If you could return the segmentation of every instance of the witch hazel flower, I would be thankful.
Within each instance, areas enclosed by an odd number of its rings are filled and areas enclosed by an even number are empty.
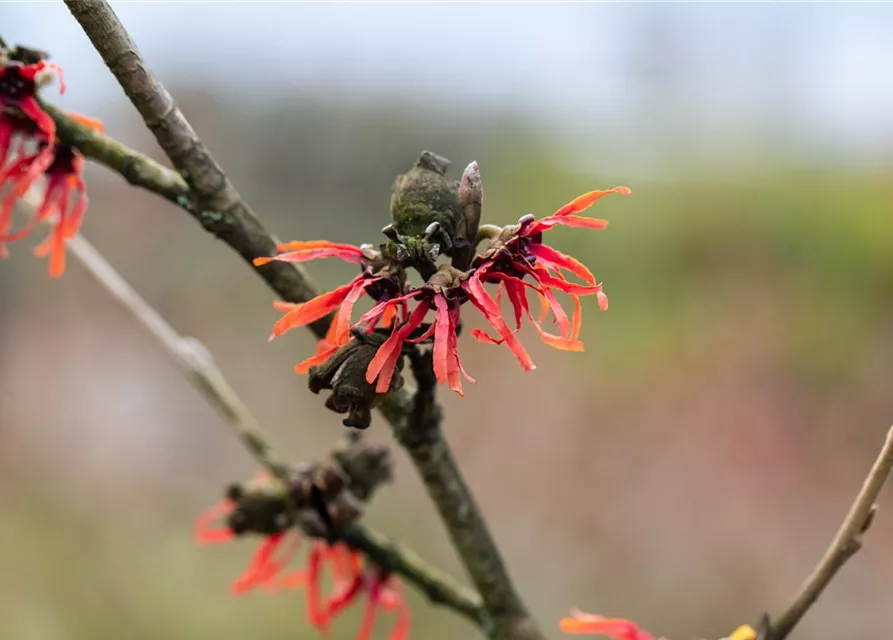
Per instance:
[[[625,619],[608,617],[583,612],[577,609],[571,609],[571,616],[560,620],[559,628],[563,633],[571,635],[587,635],[600,636],[614,640],[659,640],[648,632],[643,630],[635,623]],[[755,629],[749,625],[741,625],[728,636],[719,640],[755,640],[757,636]]]
[[[0,160],[6,160],[12,138],[21,131],[30,136],[32,126],[45,138],[47,144],[41,151],[33,156],[27,168],[13,185],[17,197],[21,197],[27,190],[50,166],[56,137],[55,122],[42,108],[37,98],[38,88],[48,76],[55,74],[59,81],[60,94],[66,92],[62,68],[41,58],[36,59],[31,50],[17,48],[9,50],[0,47],[0,153]],[[22,120],[16,116],[22,116],[28,121],[22,130]],[[17,60],[18,51],[28,54]]]
[[[77,234],[88,205],[88,200],[83,174],[85,163],[83,155],[75,148],[58,140],[52,143],[42,130],[36,129],[33,134],[37,140],[37,150],[32,153],[20,153],[16,159],[0,170],[0,185],[9,184],[10,188],[0,204],[0,257],[7,257],[6,243],[22,239],[28,235],[41,223],[48,222],[52,224],[52,229],[46,240],[34,249],[34,254],[40,257],[49,256],[49,272],[52,277],[61,277],[65,268],[65,243]],[[16,201],[24,192],[20,193],[21,187],[30,188],[33,183],[29,175],[45,154],[50,160],[43,172],[45,181],[42,200],[35,213],[22,229],[10,233],[13,209]],[[67,114],[73,119],[95,131],[103,131],[103,126],[100,121],[76,114]]]
[[[304,538],[300,532],[294,529],[271,533],[262,538],[242,573],[230,584],[233,595],[242,596],[259,589],[272,593],[284,590],[304,589],[306,615],[309,625],[327,635],[332,620],[358,602],[365,599],[364,611],[355,640],[370,640],[379,612],[395,614],[396,619],[387,640],[408,640],[410,628],[410,612],[400,582],[377,566],[365,563],[358,553],[343,543],[311,540],[306,558],[306,567],[289,569],[299,554]],[[224,500],[203,512],[196,521],[196,539],[201,544],[220,544],[230,542],[238,536],[231,526],[217,524],[220,519],[232,516],[238,506],[234,500]],[[324,590],[324,579],[328,573],[331,578],[331,589],[327,594]]]
[[[476,261],[471,285],[480,289],[480,283],[497,283],[500,293],[506,293],[513,310],[516,330],[520,329],[523,316],[527,317],[545,343],[556,348],[573,351],[582,351],[584,347],[579,338],[582,319],[580,296],[595,295],[601,310],[608,310],[608,298],[590,270],[579,261],[543,243],[543,233],[557,226],[594,229],[606,229],[608,221],[578,215],[604,196],[611,194],[629,195],[632,191],[624,186],[607,190],[598,190],[581,195],[551,215],[538,220],[531,214],[523,216],[517,224],[504,227],[484,225],[478,234],[489,241],[482,256]],[[525,365],[516,343],[510,342],[502,335],[496,339],[479,330],[471,333],[477,340],[497,344],[507,344]],[[528,291],[535,292],[543,305],[539,320],[535,319],[530,309],[527,296]],[[556,292],[566,294],[574,303],[574,311],[570,319],[556,297]],[[560,335],[549,334],[541,326],[550,311]],[[582,283],[570,281],[568,275],[575,275]]]
[[[626,186],[584,194],[543,219],[528,214],[510,226],[478,225],[484,196],[477,163],[470,164],[457,184],[444,178],[449,161],[425,151],[411,171],[398,178],[391,204],[392,222],[382,230],[388,240],[378,252],[369,245],[358,247],[325,241],[295,242],[280,245],[276,256],[255,259],[259,267],[274,261],[295,263],[333,257],[361,266],[361,273],[346,284],[302,304],[276,304],[284,315],[275,323],[271,339],[334,314],[332,324],[313,355],[295,367],[298,373],[311,373],[311,390],[333,389],[326,406],[335,411],[348,414],[345,425],[365,428],[369,422],[368,411],[383,395],[400,388],[403,356],[418,344],[430,344],[435,378],[463,396],[463,381],[474,382],[459,360],[458,335],[462,324],[461,307],[477,309],[495,335],[480,329],[470,331],[478,341],[507,346],[526,371],[536,367],[517,335],[525,316],[546,344],[564,350],[583,351],[579,336],[582,324],[581,297],[594,295],[603,311],[609,307],[603,287],[583,263],[542,242],[544,233],[555,227],[605,229],[607,221],[580,215],[607,194],[629,195]],[[372,308],[354,322],[351,314],[364,296],[373,299]],[[407,269],[415,269],[424,279],[422,285],[412,286],[406,276]],[[513,326],[503,317],[502,300],[510,302],[514,319]],[[574,306],[570,315],[562,306],[558,296],[568,296]],[[532,292],[540,302],[540,311],[535,315],[528,300]],[[553,334],[543,326],[550,315],[558,331]],[[482,253],[476,247],[485,240]],[[487,289],[495,285],[495,296]],[[364,378],[356,373],[364,367]]]

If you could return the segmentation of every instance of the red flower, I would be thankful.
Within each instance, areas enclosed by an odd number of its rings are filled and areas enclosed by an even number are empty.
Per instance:
[[[655,637],[646,631],[642,630],[634,623],[624,619],[603,617],[599,615],[585,613],[572,608],[570,618],[565,618],[560,621],[559,627],[562,632],[573,635],[601,635],[616,640],[655,640]]]
[[[29,167],[14,186],[17,197],[21,197],[31,185],[51,165],[53,158],[53,149],[56,139],[55,122],[41,107],[37,99],[38,77],[42,72],[56,73],[60,84],[60,93],[65,93],[65,85],[62,70],[57,64],[44,61],[28,64],[12,60],[0,69],[0,113],[13,110],[19,111],[33,123],[48,143],[33,159]],[[7,134],[0,130],[0,151],[4,151],[2,141]],[[0,152],[0,160],[5,159],[5,154]]]
[[[487,282],[499,284],[499,294],[505,293],[513,307],[516,329],[520,329],[522,316],[526,315],[546,344],[564,350],[583,351],[583,344],[578,340],[582,319],[580,295],[596,295],[601,310],[608,310],[608,299],[588,268],[576,259],[542,243],[542,233],[558,225],[582,228],[605,229],[608,221],[575,215],[591,207],[601,197],[613,193],[628,195],[631,191],[625,187],[616,187],[609,190],[589,192],[577,198],[550,216],[537,220],[531,215],[523,216],[517,224],[503,228],[488,226],[482,228],[482,233],[491,240],[483,256],[475,262],[473,275],[469,279],[468,287],[479,292],[478,299],[485,302],[484,308],[479,307],[500,335],[496,339],[481,331],[473,329],[472,334],[479,340],[496,344],[507,343],[526,369],[532,367],[519,345],[499,323],[500,316],[499,305],[488,300],[480,283]],[[535,290],[542,304],[542,312],[539,320],[534,319],[527,302],[527,289]],[[567,294],[574,304],[574,312],[570,320],[556,297],[556,292]],[[549,334],[541,327],[550,309],[560,335]],[[567,279],[565,272],[576,275],[584,284],[573,283]],[[527,275],[532,282],[524,282]]]
[[[366,291],[375,284],[383,282],[384,278],[375,274],[381,269],[379,253],[368,247],[357,247],[325,241],[295,241],[278,245],[279,255],[272,257],[259,257],[254,260],[255,266],[262,266],[274,261],[297,263],[323,258],[334,257],[363,267],[363,272],[346,284],[301,304],[274,302],[274,308],[285,313],[274,325],[270,341],[292,329],[305,326],[325,317],[337,309],[338,313],[326,336],[319,341],[316,354],[296,365],[296,372],[307,373],[310,367],[322,363],[338,349],[349,341],[353,308]],[[380,322],[385,324],[393,320],[393,310],[370,319],[370,331]]]
[[[403,342],[416,343],[434,337],[433,367],[436,379],[441,384],[448,383],[451,389],[463,397],[461,376],[474,383],[462,366],[458,356],[457,339],[461,303],[467,295],[462,289],[462,281],[466,278],[465,274],[449,266],[442,266],[425,285],[403,296],[381,302],[361,318],[357,324],[361,325],[400,307],[403,311],[403,323],[394,327],[389,338],[379,349],[367,368],[366,379],[370,384],[377,380],[376,387],[377,393],[384,393],[388,390],[402,352]],[[431,309],[435,310],[435,323],[420,335],[410,338],[419,327]],[[413,299],[418,304],[407,318],[406,304]]]
[[[306,568],[285,572],[288,566],[299,551],[302,535],[296,530],[265,535],[243,572],[231,585],[234,595],[242,595],[261,586],[269,590],[306,588],[306,606],[308,622],[315,628],[326,634],[332,620],[365,594],[367,605],[355,640],[369,640],[379,610],[397,613],[397,619],[388,640],[408,640],[410,624],[410,612],[398,581],[375,566],[365,565],[360,555],[343,543],[330,544],[324,541],[316,540],[311,544]],[[196,537],[200,544],[226,543],[236,537],[228,527],[215,526],[216,521],[231,514],[237,505],[233,501],[225,500],[204,511],[196,521]],[[323,594],[323,578],[327,568],[331,571],[332,587],[328,596]]]
[[[387,574],[377,567],[362,568],[357,553],[343,547],[342,550],[328,553],[328,560],[338,562],[339,554],[347,553],[352,560],[350,567],[352,575],[348,580],[335,578],[335,586],[325,608],[325,612],[322,617],[325,621],[321,629],[326,630],[328,621],[346,609],[365,594],[366,602],[359,630],[355,640],[367,640],[371,638],[378,610],[397,612],[397,620],[388,637],[389,640],[405,640],[409,637],[410,623],[410,611],[404,597],[401,584],[393,577]],[[314,566],[313,554],[316,553],[317,563],[324,557],[322,550],[316,549],[311,553],[310,565]],[[312,584],[319,579],[319,574],[314,575],[312,567],[308,578]]]
[[[337,315],[326,336],[319,343],[315,354],[295,367],[299,373],[306,373],[311,367],[323,363],[350,340],[351,327],[363,327],[368,333],[380,326],[391,327],[390,336],[379,348],[366,369],[366,383],[375,384],[376,394],[387,394],[402,356],[404,343],[416,343],[433,338],[433,366],[436,380],[463,396],[462,377],[473,383],[459,361],[457,342],[461,305],[468,301],[480,311],[497,336],[475,329],[471,334],[479,340],[496,344],[506,344],[527,371],[536,367],[515,335],[525,314],[546,343],[557,348],[576,351],[584,350],[579,338],[582,319],[581,295],[596,295],[601,309],[607,310],[608,299],[590,271],[580,262],[542,243],[542,234],[557,225],[584,228],[604,229],[608,222],[578,215],[608,193],[630,194],[630,190],[622,186],[610,190],[588,192],[541,220],[525,215],[517,224],[502,228],[485,225],[479,230],[490,242],[483,255],[476,258],[467,273],[444,264],[420,287],[408,290],[400,266],[391,271],[388,261],[368,246],[358,247],[322,241],[288,243],[277,247],[280,256],[257,258],[254,263],[260,267],[272,261],[297,262],[334,257],[362,266],[363,272],[348,283],[302,304],[275,304],[284,314],[275,324],[271,340],[293,328],[308,325],[338,310]],[[365,292],[379,302],[352,325],[352,309]],[[527,288],[535,291],[543,304],[539,320],[535,319],[528,305]],[[515,328],[511,328],[502,316],[501,301],[504,293],[514,310]],[[575,305],[570,319],[557,299],[558,292],[568,295]],[[550,311],[559,331],[557,335],[546,332],[542,325]],[[435,311],[435,322],[426,329],[420,329],[429,311]],[[499,285],[495,300],[485,288],[486,282]],[[582,283],[569,281],[567,274],[575,275]]]
[[[37,256],[50,255],[49,273],[53,278],[63,275],[65,264],[64,243],[76,235],[88,204],[85,184],[83,180],[84,158],[74,147],[58,142],[51,144],[43,137],[39,142],[39,149],[36,153],[22,155],[5,169],[0,172],[0,184],[8,182],[13,186],[0,205],[0,256],[7,255],[3,243],[18,240],[28,235],[38,223],[53,220],[53,229],[47,239],[33,250]],[[42,202],[29,222],[20,231],[9,233],[13,208],[16,201],[34,181],[28,177],[34,166],[41,164],[43,157],[48,157],[50,162],[44,171],[46,185]],[[70,114],[72,118],[97,131],[102,131],[102,122],[74,114]],[[34,134],[39,137],[44,135],[41,130]]]

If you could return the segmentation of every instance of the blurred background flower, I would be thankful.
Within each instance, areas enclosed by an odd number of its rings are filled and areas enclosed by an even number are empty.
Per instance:
[[[610,288],[611,310],[598,314],[595,298],[584,299],[583,355],[553,351],[525,329],[537,371],[523,372],[509,352],[462,337],[463,364],[480,380],[465,400],[443,392],[447,432],[523,593],[546,627],[570,605],[629,618],[670,638],[720,637],[735,625],[784,606],[830,540],[891,421],[893,364],[893,84],[882,81],[893,64],[893,7],[882,5],[729,5],[159,4],[116,4],[121,20],[246,198],[280,237],[379,243],[393,179],[426,147],[454,160],[453,173],[477,159],[486,187],[483,222],[508,224],[527,212],[545,216],[582,191],[625,184],[635,196],[599,202],[598,216],[612,221],[605,233],[553,230],[549,244],[584,261]],[[252,553],[251,545],[231,545],[211,555],[193,548],[191,520],[229,481],[248,478],[255,464],[152,342],[74,263],[61,281],[51,281],[19,242],[0,266],[0,572],[0,637],[45,640],[100,637],[315,638],[301,618],[302,601],[258,593],[233,602],[227,584]],[[239,258],[178,210],[100,168],[89,166],[91,209],[83,232],[181,332],[202,338],[245,399],[294,459],[312,459],[328,449],[343,429],[291,368],[315,347],[311,335],[295,332],[268,346],[271,294]],[[0,18],[6,40],[50,50],[70,85],[59,105],[102,118],[108,133],[161,159],[156,144],[62,4],[5,3]],[[893,585],[893,502],[887,497],[866,545],[792,636],[870,640],[887,634]],[[432,560],[458,573],[458,563],[410,465],[398,453],[397,485],[378,496],[368,511],[371,524],[409,541]],[[440,609],[414,605],[414,635],[435,640],[470,635],[467,624]],[[321,288],[333,288],[355,272],[332,262],[310,266]],[[336,623],[332,637],[353,637],[359,611]],[[387,430],[374,422],[371,435],[387,441]]]

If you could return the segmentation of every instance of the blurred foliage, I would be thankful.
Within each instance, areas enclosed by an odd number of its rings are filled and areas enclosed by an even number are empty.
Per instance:
[[[361,103],[280,92],[265,103],[230,103],[225,96],[172,87],[185,111],[250,203],[281,238],[378,243],[393,178],[425,147],[452,158],[456,177],[469,160],[480,162],[485,187],[484,222],[510,223],[528,211],[543,216],[586,190],[626,184],[634,195],[604,199],[592,212],[612,222],[606,232],[560,229],[550,232],[550,244],[583,260],[605,283],[612,309],[600,314],[594,301],[584,301],[586,354],[552,353],[523,332],[539,370],[523,374],[507,351],[464,339],[459,343],[467,368],[478,380],[464,400],[446,396],[447,429],[519,584],[547,629],[571,606],[630,617],[668,638],[714,637],[785,604],[828,542],[893,414],[888,382],[893,374],[893,192],[887,167],[796,165],[770,146],[745,159],[731,154],[702,160],[662,158],[664,172],[615,170],[609,153],[537,135],[537,124],[494,113],[453,112],[417,100]],[[9,579],[0,589],[0,637],[20,640],[66,638],[308,638],[300,593],[230,599],[227,584],[250,554],[250,544],[221,548],[193,548],[190,519],[230,481],[250,473],[252,463],[142,334],[75,268],[59,283],[48,282],[39,263],[19,249],[0,268],[0,505],[0,568]],[[324,452],[340,427],[292,373],[290,365],[312,349],[309,335],[264,344],[272,320],[271,295],[240,261],[178,211],[93,168],[85,232],[177,327],[207,341],[236,385],[287,449],[305,459]],[[890,622],[886,600],[893,586],[893,527],[882,514],[867,544],[794,637],[866,639],[882,637]],[[458,573],[457,563],[411,470],[404,461],[397,486],[378,497],[370,515],[375,526],[408,540],[434,561]],[[468,626],[415,597],[416,638],[465,638]],[[147,149],[155,148],[122,100],[107,130]],[[328,263],[309,267],[321,287],[333,286],[351,273],[350,268]],[[627,160],[648,147],[648,140],[632,140]],[[352,638],[350,622],[339,625],[331,637]],[[372,425],[377,438],[388,439],[382,424]]]

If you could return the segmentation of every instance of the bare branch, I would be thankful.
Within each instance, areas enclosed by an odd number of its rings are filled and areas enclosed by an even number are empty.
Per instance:
[[[192,383],[204,394],[209,403],[223,415],[229,425],[255,457],[275,475],[287,483],[290,471],[289,467],[277,454],[264,435],[259,423],[222,374],[207,348],[198,339],[179,335],[124,279],[83,236],[75,236],[68,244],[70,251],[87,270],[159,343]]]
[[[787,637],[818,598],[846,561],[861,549],[863,536],[872,523],[877,508],[876,501],[893,467],[893,426],[887,433],[885,442],[878,456],[840,528],[826,552],[786,611],[773,621],[766,635],[768,640],[783,640]]]
[[[199,205],[198,209],[190,212],[210,232],[231,246],[250,264],[257,257],[273,255],[279,241],[268,232],[228,179],[222,169],[202,143],[168,92],[144,61],[130,37],[107,2],[96,0],[68,0],[66,4],[154,135],[159,144],[188,185]],[[258,272],[276,292],[286,293],[285,299],[292,302],[304,302],[316,295],[312,282],[300,265],[275,263]],[[311,327],[320,338],[325,333],[326,323],[318,322]]]
[[[186,180],[201,209],[196,215],[205,228],[230,245],[249,262],[257,257],[274,255],[278,241],[268,233],[240,196],[174,103],[171,96],[151,71],[106,0],[66,0],[67,5],[174,165]],[[491,636],[499,640],[540,640],[544,637],[527,611],[508,575],[496,545],[439,430],[440,410],[433,398],[433,389],[422,389],[418,397],[429,408],[416,410],[411,394],[405,389],[389,395],[381,410],[410,454],[472,579],[480,592],[486,609],[494,624]],[[294,264],[275,262],[258,271],[285,300],[300,302],[312,298],[315,292],[305,272]],[[313,324],[312,329],[319,337],[326,331],[329,318]]]

